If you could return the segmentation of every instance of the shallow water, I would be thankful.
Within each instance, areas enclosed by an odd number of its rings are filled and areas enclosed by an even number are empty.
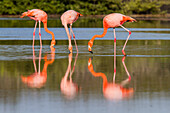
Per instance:
[[[103,28],[93,28],[84,20],[86,25],[91,28],[82,28],[81,24],[77,24],[73,29],[76,36],[79,51],[76,55],[76,48],[73,40],[73,54],[68,55],[68,42],[64,28],[48,28],[55,33],[56,42],[55,49],[50,49],[49,44],[52,37],[41,28],[42,33],[43,45],[40,50],[38,34],[38,28],[36,35],[35,51],[35,56],[33,56],[32,37],[33,28],[22,28],[22,21],[26,22],[26,20],[15,19],[13,20],[7,18],[0,20],[6,23],[1,23],[0,34],[0,111],[6,113],[21,113],[23,112],[28,113],[32,112],[35,113],[58,112],[67,113],[65,112],[77,113],[81,112],[84,113],[91,112],[89,113],[117,112],[121,113],[125,112],[132,113],[144,113],[142,112],[151,113],[151,112],[158,113],[166,113],[170,110],[169,106],[170,102],[170,30],[166,24],[160,24],[161,27],[149,27],[156,22],[144,27],[140,26],[136,27],[131,26],[127,29],[133,31],[125,49],[127,55],[123,63],[122,61],[123,57],[121,50],[128,34],[127,32],[120,28],[116,28],[117,41],[116,54],[116,62],[114,62],[114,56],[113,33],[111,28],[105,37],[100,39],[96,39],[93,48],[94,55],[90,54],[87,49],[87,44],[93,35],[102,33]],[[117,86],[120,88],[114,87],[113,98],[110,100],[104,89],[107,87],[103,85],[104,78],[107,78],[107,84],[112,84],[112,87]],[[28,79],[27,84],[23,79],[23,77],[30,77],[35,71],[35,66],[37,70],[39,70],[39,61],[40,63],[40,69],[44,74],[40,77],[33,77],[37,80]],[[63,89],[61,87],[65,82],[61,81],[68,75],[68,84],[72,82],[72,87]],[[115,84],[113,84],[114,68],[114,63],[116,63],[116,71]],[[128,81],[128,76],[126,69],[131,76],[131,81]],[[26,24],[26,27],[34,26],[32,21],[29,21],[33,24]],[[91,24],[94,24],[94,22],[101,23],[101,21],[92,20]],[[72,81],[69,79],[70,74],[67,74],[71,71],[73,73],[71,77]],[[51,23],[52,23],[56,20],[50,19]],[[8,22],[15,23],[10,25]],[[8,24],[6,27],[2,25]],[[36,64],[34,66],[34,59]],[[12,28],[16,26],[18,28]],[[128,91],[132,91],[129,94]],[[28,83],[28,81],[33,83]]]

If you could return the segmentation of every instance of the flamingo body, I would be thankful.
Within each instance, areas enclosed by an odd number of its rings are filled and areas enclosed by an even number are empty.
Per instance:
[[[65,75],[62,79],[60,84],[61,92],[63,93],[66,98],[71,99],[75,97],[79,90],[79,88],[77,84],[72,81],[72,75],[74,71],[78,55],[78,53],[77,53],[74,63],[73,69],[71,70],[72,55],[72,53],[70,53],[68,58],[69,62]],[[68,77],[70,77],[69,81],[68,78]]]
[[[40,88],[46,83],[47,77],[47,73],[41,72],[42,73],[37,73],[37,72],[27,77],[23,76],[21,76],[22,82],[26,84],[28,84],[29,87],[36,88]]]
[[[34,16],[35,20],[40,21],[44,22],[42,23],[47,22],[47,13],[39,9],[31,9],[33,10],[28,10],[27,14],[28,13],[27,17],[28,16]]]
[[[55,45],[56,42],[55,41],[54,33],[48,30],[47,27],[47,17],[48,19],[47,13],[39,9],[31,9],[33,10],[29,10],[26,12],[22,13],[21,19],[22,18],[25,16],[27,16],[31,19],[35,20],[36,21],[34,30],[33,35],[33,45],[34,47],[34,42],[35,34],[37,23],[39,20],[39,30],[40,44],[42,47],[41,40],[40,26],[41,24],[40,23],[43,22],[45,31],[50,34],[52,35],[51,47]]]
[[[37,73],[37,68],[35,62],[35,51],[33,47],[33,61],[34,65],[35,73],[32,74],[28,76],[25,76],[21,75],[21,79],[23,83],[28,85],[29,87],[34,88],[39,88],[43,87],[47,80],[47,69],[48,65],[53,63],[54,62],[55,54],[55,48],[51,47],[51,59],[49,60],[47,60],[47,55],[45,55],[44,60],[45,61],[44,66],[42,71],[40,73],[40,69],[41,55],[41,49],[43,48],[40,48],[39,57],[39,69]]]
[[[64,13],[63,14],[61,17],[62,25],[73,24],[78,18],[80,13],[77,12],[73,10],[69,10]]]
[[[121,85],[113,83],[108,83],[106,87],[103,88],[103,93],[104,97],[105,97],[110,100],[117,100],[125,98],[133,94],[134,91],[133,88],[131,88],[127,89],[122,87]]]
[[[89,58],[88,65],[88,69],[94,77],[102,77],[103,81],[103,94],[106,99],[113,100],[118,100],[128,97],[132,96],[134,91],[133,88],[123,88],[123,85],[127,84],[130,80],[129,78],[125,80],[120,84],[115,83],[116,69],[116,61],[115,59],[114,62],[114,71],[113,82],[108,82],[107,78],[105,74],[100,72],[96,72],[94,71],[91,58]],[[129,72],[128,72],[125,64],[124,63],[124,59],[126,58],[123,58],[122,62],[124,66],[128,76],[130,77]],[[115,56],[114,56],[114,59],[117,57]]]
[[[114,14],[110,14],[104,17],[103,21],[105,26],[105,23],[107,28],[112,28],[120,26],[120,24],[124,24],[120,22],[124,21],[123,20],[123,16],[126,16],[118,13],[112,13]]]
[[[103,34],[99,35],[94,35],[90,41],[88,43],[88,48],[89,52],[93,53],[92,50],[93,43],[95,38],[98,38],[96,37],[100,38],[104,37],[106,35],[107,31],[108,28],[112,28],[115,29],[115,27],[119,27],[120,26],[124,29],[129,32],[129,34],[128,38],[127,38],[123,48],[122,51],[123,54],[126,55],[124,51],[126,44],[131,34],[131,31],[130,31],[121,25],[125,22],[131,22],[136,21],[136,20],[128,16],[122,15],[124,14],[116,13],[111,13],[113,14],[106,15],[103,19],[103,25],[104,29]],[[115,38],[114,41],[116,44],[116,37],[113,38]],[[114,29],[114,33],[115,35],[115,31]]]
[[[66,31],[69,41],[69,45],[68,50],[69,48],[70,53],[72,53],[72,49],[71,38],[71,33],[72,33],[76,47],[77,53],[78,51],[78,49],[76,43],[75,36],[72,29],[72,24],[77,20],[79,16],[83,16],[83,15],[73,10],[70,10],[66,11],[66,12],[62,14],[61,18],[62,24],[64,27]],[[68,24],[70,24],[70,34],[67,26],[67,25]]]

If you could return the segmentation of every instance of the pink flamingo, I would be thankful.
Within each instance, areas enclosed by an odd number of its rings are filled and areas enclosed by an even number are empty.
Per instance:
[[[39,22],[39,30],[40,44],[42,46],[41,38],[41,34],[40,30],[41,20],[43,22],[45,31],[50,34],[52,35],[51,47],[53,47],[55,44],[55,40],[54,33],[48,30],[47,27],[47,13],[39,9],[31,9],[33,10],[28,10],[28,11],[21,14],[23,15],[19,18],[24,18],[22,17],[27,16],[31,19],[35,20],[36,21],[34,30],[33,35],[33,47],[34,45],[35,34],[37,23],[38,20]]]
[[[77,53],[78,51],[77,44],[76,43],[75,36],[72,29],[72,24],[77,20],[79,16],[83,16],[83,15],[73,10],[70,10],[66,11],[66,12],[62,14],[61,18],[62,24],[65,28],[69,41],[69,47],[68,47],[70,54],[72,51],[71,37],[71,33],[72,33],[76,47]],[[70,24],[70,34],[67,26],[67,25],[68,24]]]
[[[55,54],[55,48],[53,47],[51,47],[51,59],[49,60],[47,60],[47,55],[45,55],[44,60],[45,61],[44,66],[42,71],[40,73],[40,69],[41,55],[41,49],[43,48],[40,48],[39,55],[39,69],[37,73],[37,70],[35,60],[35,51],[33,46],[33,62],[35,71],[36,72],[26,77],[22,75],[21,76],[22,82],[28,85],[29,87],[34,88],[41,88],[46,83],[47,77],[47,69],[48,65],[53,63],[54,62]]]
[[[115,35],[115,27],[119,27],[120,26],[128,32],[129,32],[129,34],[123,47],[122,52],[124,55],[124,56],[126,55],[124,51],[126,45],[129,38],[131,34],[131,31],[130,31],[121,25],[125,22],[132,22],[136,21],[136,20],[128,16],[122,15],[124,14],[117,13],[113,13],[111,14],[110,14],[104,17],[103,22],[103,24],[104,30],[102,35],[94,35],[90,41],[88,43],[88,49],[90,53],[93,53],[92,50],[93,43],[94,39],[98,37],[99,38],[101,38],[105,36],[107,32],[108,27],[109,28],[113,28],[114,33]],[[114,34],[114,43],[116,43],[116,37]],[[116,48],[114,48],[114,51],[116,51]]]
[[[76,55],[73,68],[71,72],[71,68],[72,56],[72,53],[70,53],[68,58],[69,60],[68,68],[67,69],[65,75],[62,79],[60,85],[61,91],[66,97],[70,99],[74,98],[77,93],[78,93],[79,89],[77,84],[75,83],[73,83],[72,79],[72,75],[75,69],[75,66],[77,61],[78,53]],[[68,81],[68,77],[69,75],[69,79]]]

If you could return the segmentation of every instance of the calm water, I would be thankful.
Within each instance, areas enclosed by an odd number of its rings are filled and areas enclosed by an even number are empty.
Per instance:
[[[125,25],[132,33],[125,50],[127,56],[123,63],[122,60],[123,56],[121,50],[128,34],[127,32],[120,28],[116,28],[117,41],[116,54],[116,62],[114,62],[113,30],[110,29],[105,37],[100,39],[96,39],[93,48],[94,55],[90,54],[87,49],[87,44],[93,35],[102,33],[102,19],[88,19],[84,18],[77,21],[73,27],[76,37],[79,51],[76,55],[76,49],[74,45],[74,41],[72,41],[73,47],[73,54],[68,54],[68,43],[65,31],[62,27],[59,19],[49,19],[49,30],[53,31],[57,42],[55,48],[50,49],[49,44],[50,44],[51,36],[42,29],[43,46],[40,50],[38,34],[38,28],[36,35],[36,40],[34,52],[32,46],[32,36],[34,21],[25,19],[23,20],[16,18],[0,18],[0,99],[0,111],[3,113],[31,113],[29,112],[38,113],[54,112],[65,113],[69,112],[72,113],[85,113],[89,112],[92,113],[115,112],[122,113],[126,112],[131,113],[144,113],[142,112],[151,113],[166,113],[170,110],[169,106],[170,102],[170,32],[169,21],[138,21],[138,23],[126,23]],[[113,83],[114,69],[114,63],[116,63],[116,70],[115,83]],[[128,76],[127,72],[132,76],[131,81],[128,81]],[[39,75],[34,71],[40,69],[41,75]]]

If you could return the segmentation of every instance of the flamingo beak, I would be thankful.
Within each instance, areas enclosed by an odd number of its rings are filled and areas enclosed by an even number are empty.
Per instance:
[[[79,16],[84,16],[81,14],[79,14]]]
[[[138,22],[136,20],[132,18],[131,21],[132,22]]]

